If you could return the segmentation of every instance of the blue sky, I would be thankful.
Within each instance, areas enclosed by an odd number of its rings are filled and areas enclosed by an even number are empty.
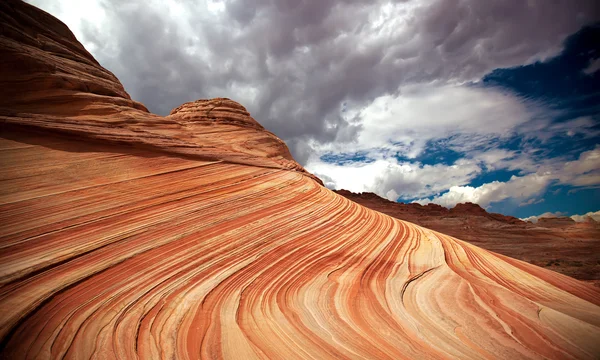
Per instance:
[[[592,122],[589,132],[571,135],[558,133],[553,138],[537,142],[537,146],[547,158],[563,156],[570,160],[575,160],[582,152],[593,150],[600,144],[600,73],[589,66],[600,60],[600,48],[597,43],[600,38],[600,25],[583,28],[565,41],[565,48],[560,55],[548,61],[514,68],[495,70],[483,79],[484,85],[502,87],[522,97],[541,102],[546,106],[557,112],[552,123],[560,124],[579,117],[589,117]],[[539,197],[540,203],[515,207],[512,201],[508,200],[491,204],[490,210],[522,217],[540,214],[545,212],[562,213],[566,215],[583,214],[597,211],[600,207],[600,188],[598,183],[580,187],[556,183],[548,187],[547,191]],[[498,175],[492,172],[473,182],[486,182]],[[519,143],[509,143],[505,146],[510,149],[519,149]],[[595,163],[600,167],[600,162]]]
[[[102,66],[115,73],[131,96],[155,113],[165,115],[185,101],[226,96],[243,104],[257,121],[286,142],[296,160],[332,188],[374,192],[385,198],[402,201],[433,202],[450,207],[465,201],[476,202],[487,209],[521,217],[535,216],[550,212],[571,215],[600,210],[599,92],[600,56],[596,39],[600,38],[598,0],[523,1],[519,0],[323,0],[291,1],[234,0],[161,1],[157,0],[26,0],[64,21]]]

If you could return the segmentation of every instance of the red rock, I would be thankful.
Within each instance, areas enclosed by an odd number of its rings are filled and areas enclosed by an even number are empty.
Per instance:
[[[0,117],[6,128],[15,129],[32,128],[36,131],[59,133],[65,135],[76,134],[80,139],[109,141],[116,143],[125,143],[139,148],[152,149],[207,160],[219,160],[235,163],[293,170],[305,173],[320,182],[320,180],[307,172],[293,160],[285,143],[266,130],[252,118],[241,105],[228,99],[199,100],[195,102],[183,104],[166,117],[150,114],[143,104],[132,101],[114,75],[100,66],[75,38],[65,25],[47,13],[37,11],[30,5],[14,1],[7,1],[0,4],[3,34],[0,38],[0,77],[2,84],[0,95]],[[218,121],[210,120],[217,117]]]
[[[472,203],[468,202],[466,203],[461,203],[457,204],[454,208],[450,209],[450,215],[469,216],[469,215],[476,216],[488,216],[487,212],[477,204]]]
[[[119,359],[198,358],[381,358],[404,359],[443,358],[592,358],[600,352],[600,291],[587,283],[482,249],[446,235],[370,210],[326,189],[292,159],[283,142],[265,130],[240,105],[224,98],[184,104],[167,117],[154,116],[129,98],[113,75],[99,67],[61,22],[23,2],[0,2],[0,61],[12,67],[0,77],[2,126],[0,149],[0,347],[2,358],[115,358]],[[7,86],[31,75],[37,80],[19,85],[17,92]],[[33,53],[39,61],[28,60],[19,67],[15,59],[25,58]],[[61,82],[59,74],[71,74],[68,83]]]
[[[576,223],[571,218],[555,219],[544,219],[536,224],[526,223],[515,217],[494,213],[488,213],[478,205],[470,203],[457,205],[450,210],[435,204],[422,205],[414,203],[406,204],[389,201],[371,193],[356,194],[346,190],[335,190],[338,194],[369,208],[402,220],[408,221],[470,242],[480,247],[559,272],[563,274],[600,285],[600,226],[596,222]]]

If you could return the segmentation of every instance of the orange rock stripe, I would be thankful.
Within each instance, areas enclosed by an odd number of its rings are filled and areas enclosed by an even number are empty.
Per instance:
[[[20,179],[21,187],[35,190],[35,196],[5,196],[1,208],[0,269],[0,332],[3,354],[20,358],[135,358],[378,358],[382,359],[447,358],[593,358],[600,350],[593,338],[600,335],[597,292],[572,279],[544,272],[528,264],[513,262],[455,239],[367,209],[333,193],[298,172],[178,158],[148,157],[143,151],[109,157],[98,163],[98,153],[46,149],[64,167],[43,169],[43,160],[30,168],[46,176],[77,164],[83,180],[95,179],[95,186],[83,188],[76,182],[35,187],[36,175]],[[14,171],[0,172],[0,181],[14,179]],[[143,161],[145,170],[120,171]],[[0,147],[15,148],[14,143],[0,141]]]

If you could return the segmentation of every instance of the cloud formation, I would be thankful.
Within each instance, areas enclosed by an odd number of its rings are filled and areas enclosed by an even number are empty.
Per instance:
[[[422,204],[433,203],[448,207],[453,207],[458,203],[471,202],[476,203],[484,207],[488,207],[491,203],[501,201],[507,199],[524,200],[538,195],[546,190],[552,179],[551,177],[534,173],[519,177],[515,176],[511,177],[509,181],[504,182],[496,181],[484,184],[478,187],[466,186],[454,186],[450,187],[449,191],[441,195],[428,199],[422,199],[415,201]]]
[[[552,184],[572,185],[576,187],[587,186],[595,186],[600,183],[600,146],[597,146],[594,150],[583,152],[577,160],[564,162],[559,158],[549,159],[539,165],[537,171],[523,176],[512,176],[507,182],[494,181],[477,187],[467,186],[452,186],[447,193],[430,198],[421,199],[414,201],[423,204],[432,202],[443,206],[450,207],[462,202],[474,202],[486,208],[492,203],[510,199],[520,202],[530,201],[544,192]]]
[[[595,221],[600,222],[600,210],[593,212],[589,212],[583,215],[574,215],[570,217],[577,222],[582,222],[586,221],[590,218],[591,218]]]
[[[591,75],[595,73],[599,70],[600,70],[600,58],[596,58],[598,59],[593,59],[589,64],[583,71],[586,75]]]
[[[597,222],[600,222],[600,210],[593,212],[589,212],[583,215],[573,215],[569,217],[577,222],[585,222],[591,219]],[[535,223],[537,223],[539,219],[544,218],[552,218],[564,216],[565,214],[561,212],[547,212],[539,215],[524,218],[520,219],[524,221],[529,221]]]
[[[309,138],[326,144],[340,137],[352,137],[361,128],[340,117],[339,109],[345,101],[359,110],[381,96],[396,96],[401,85],[420,83],[457,84],[477,80],[495,68],[520,65],[554,56],[560,51],[564,38],[595,18],[597,9],[595,0],[559,0],[548,6],[544,1],[496,0],[483,2],[476,0],[368,1],[335,0],[303,1],[232,0],[226,1],[209,0],[172,2],[137,0],[125,2],[115,0],[69,1],[30,0],[34,4],[46,9],[65,21],[102,64],[117,75],[134,98],[144,103],[154,112],[165,114],[184,101],[226,95],[246,105],[260,122],[292,145],[292,152],[301,152]]]
[[[436,164],[430,165],[412,162],[401,162],[394,158],[388,158],[369,162],[359,162],[338,164],[320,161],[310,164],[310,168],[317,174],[332,174],[325,177],[332,188],[345,189],[355,192],[374,192],[394,201],[401,198],[431,195],[447,189],[451,183],[466,184],[481,172],[481,167],[473,161],[460,160],[451,165]],[[427,179],[427,186],[423,186],[423,180]]]
[[[511,196],[525,204],[554,183],[588,186],[600,183],[597,173],[580,170],[581,163],[566,164],[569,169],[557,174],[557,165],[573,159],[560,156],[538,168],[540,161],[548,157],[537,145],[557,137],[598,136],[597,119],[584,116],[553,125],[554,109],[528,98],[482,84],[480,79],[494,69],[518,66],[546,60],[560,53],[565,38],[584,26],[600,19],[597,0],[524,1],[520,0],[409,0],[399,1],[335,0],[283,1],[254,0],[142,1],[95,0],[85,1],[27,0],[63,20],[103,66],[114,72],[134,99],[145,103],[152,112],[166,114],[181,103],[201,98],[225,96],[241,102],[260,123],[286,141],[297,161],[322,178],[328,187],[374,192],[392,199],[419,199],[451,205],[461,199],[488,205]],[[456,158],[428,164],[418,158],[433,145],[461,154]],[[492,181],[476,187],[470,184],[477,176],[495,170],[517,171],[508,181]],[[499,144],[522,136],[518,149],[501,148]],[[583,76],[597,76],[595,61],[579,71]],[[326,161],[327,156],[347,159],[341,162]]]
[[[564,216],[565,214],[561,212],[548,212],[535,216],[531,216],[526,218],[522,218],[521,220],[526,221],[533,222],[531,223],[536,223],[542,218],[554,218]]]

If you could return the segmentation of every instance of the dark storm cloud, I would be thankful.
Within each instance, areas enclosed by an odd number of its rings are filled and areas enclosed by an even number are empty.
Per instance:
[[[84,21],[81,27],[82,43],[95,45],[92,52],[101,63],[118,76],[133,98],[144,103],[154,112],[164,114],[184,102],[206,97],[227,96],[239,101],[248,108],[257,120],[288,142],[294,155],[303,163],[310,153],[309,138],[322,143],[351,140],[362,127],[343,118],[340,105],[345,102],[354,107],[364,106],[377,97],[397,92],[400,85],[418,82],[460,82],[476,80],[495,68],[519,65],[557,54],[563,39],[585,24],[598,19],[597,0],[524,1],[516,0],[370,1],[339,1],[327,0],[301,1],[239,0],[198,2],[180,1],[174,6],[144,1],[107,1],[100,2],[106,13],[106,20],[100,24]],[[221,11],[207,11],[208,2],[215,6],[223,5]]]

